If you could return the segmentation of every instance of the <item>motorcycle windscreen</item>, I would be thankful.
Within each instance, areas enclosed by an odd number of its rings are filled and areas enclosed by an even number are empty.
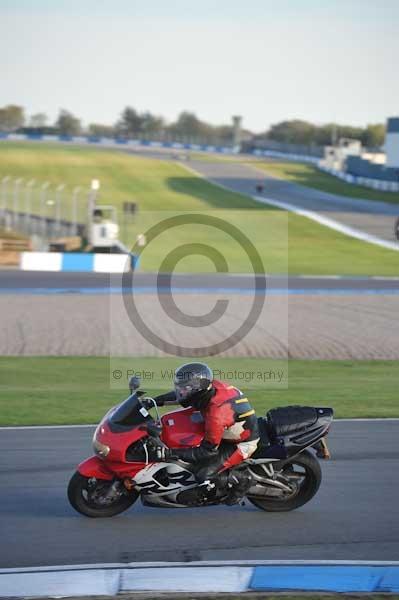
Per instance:
[[[143,407],[136,393],[134,393],[118,406],[109,418],[110,426],[114,425],[126,428],[131,428],[152,420],[152,417],[145,407]]]

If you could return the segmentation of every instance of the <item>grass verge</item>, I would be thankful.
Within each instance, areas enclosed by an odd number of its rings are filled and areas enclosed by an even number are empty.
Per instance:
[[[109,358],[103,357],[0,357],[0,425],[76,424],[97,422],[109,407],[121,401],[128,394],[122,389],[111,389],[109,380],[110,368]],[[399,417],[399,406],[397,395],[399,380],[399,361],[290,361],[288,365],[289,379],[289,389],[264,389],[241,380],[232,381],[247,393],[259,415],[264,414],[271,407],[290,404],[301,404],[334,407],[336,418],[363,417]],[[174,358],[131,358],[132,367],[155,373],[142,387],[152,395],[171,386],[170,382],[161,377],[161,369],[173,369],[185,360]],[[262,370],[264,363],[261,359],[212,359],[208,363],[214,368],[239,371]]]
[[[194,211],[209,214],[219,210],[220,217],[235,224],[253,241],[261,256],[267,272],[272,273],[343,275],[399,275],[399,258],[397,252],[378,247],[343,235],[300,216],[263,205],[246,196],[221,189],[199,177],[195,177],[176,161],[164,161],[135,156],[128,153],[74,146],[61,146],[45,144],[0,142],[0,175],[10,175],[37,180],[32,195],[32,211],[39,213],[41,196],[39,184],[49,180],[52,185],[48,194],[48,200],[58,184],[65,183],[68,189],[63,194],[63,218],[70,219],[72,190],[76,185],[87,191],[93,177],[101,181],[100,203],[114,204],[120,211],[125,200],[136,201],[140,210],[134,221],[119,216],[122,240],[131,248],[137,235],[147,230],[148,226],[172,214]],[[145,248],[140,265],[142,271],[158,271],[161,258],[178,245],[206,242],[216,247],[226,258],[230,272],[252,272],[245,253],[235,241],[214,228],[194,225],[170,229]],[[188,257],[176,264],[176,271],[194,272],[215,271],[210,261],[189,253]],[[82,190],[79,203],[80,219],[85,221],[86,209],[86,194]],[[48,217],[55,211],[55,205],[46,207]],[[9,185],[8,200],[12,203],[13,188]]]
[[[282,162],[271,160],[266,162],[260,161],[251,161],[251,164],[271,175],[279,178],[288,180],[307,187],[334,194],[354,198],[359,198],[392,203],[399,204],[399,193],[393,192],[385,192],[347,183],[329,174],[319,170],[315,166],[308,163],[303,163],[283,161]]]

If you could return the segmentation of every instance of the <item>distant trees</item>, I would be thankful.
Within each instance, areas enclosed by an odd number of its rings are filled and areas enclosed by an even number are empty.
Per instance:
[[[323,125],[317,125],[301,120],[291,120],[287,121],[283,121],[271,126],[262,136],[272,140],[284,143],[307,145],[315,144],[321,146],[328,145],[339,138],[343,137],[359,139],[365,147],[379,147],[384,143],[385,133],[385,126],[382,124],[377,124],[369,125],[365,128],[342,125],[332,123]]]
[[[189,136],[198,137],[204,133],[204,129],[210,127],[198,119],[194,113],[183,111],[179,115],[176,121],[170,125],[169,130],[171,133],[182,136]]]
[[[266,133],[267,137],[278,142],[304,144],[310,144],[314,139],[316,127],[310,123],[299,120],[292,120],[290,121],[283,121],[271,126],[269,130]]]
[[[94,123],[90,123],[88,127],[88,131],[89,135],[99,137],[113,137],[115,134],[115,129],[113,126],[101,124]]]
[[[162,117],[156,116],[147,111],[139,114],[134,108],[127,106],[122,112],[121,116],[115,126],[115,130],[116,134],[125,137],[131,137],[143,134],[151,134],[163,132],[165,128],[165,123]]]
[[[151,134],[163,132],[166,128],[166,124],[163,117],[153,115],[148,111],[141,114],[140,117],[141,121],[140,130],[142,133],[151,135]]]
[[[60,135],[69,135],[67,136],[79,135],[81,132],[81,121],[70,112],[62,108],[56,121],[55,126],[59,132]]]
[[[29,127],[36,129],[40,129],[45,127],[47,123],[48,119],[47,115],[43,112],[39,112],[30,116],[29,123]]]
[[[23,126],[25,122],[25,118],[24,111],[23,107],[16,105],[8,105],[0,109],[0,131],[9,132],[14,131]]]
[[[366,128],[364,134],[363,142],[365,146],[372,147],[379,147],[384,143],[386,131],[386,128],[384,124],[369,124]]]
[[[138,133],[140,130],[141,121],[140,117],[138,113],[134,108],[127,106],[122,112],[121,116],[115,127],[118,135],[120,135],[128,137]]]
[[[214,126],[198,118],[196,114],[185,110],[180,113],[175,121],[168,124],[163,118],[148,111],[140,112],[131,106],[126,106],[122,111],[119,119],[114,125],[90,123],[84,132],[90,135],[100,137],[111,137],[118,136],[126,138],[140,137],[209,144],[230,144],[233,140],[233,128],[230,124]],[[327,146],[342,137],[346,137],[359,139],[365,147],[376,148],[383,145],[385,137],[385,125],[380,123],[370,124],[363,128],[331,123],[320,125],[298,119],[280,121],[261,134],[255,135],[245,129],[242,133],[242,140],[267,139],[287,144]],[[16,131],[35,134],[58,134],[72,136],[82,134],[81,120],[67,110],[61,109],[54,124],[49,126],[47,115],[41,111],[30,116],[28,127],[24,127],[25,117],[23,106],[8,105],[0,109],[0,131],[9,132]]]
[[[232,125],[225,125],[215,126],[199,119],[194,113],[187,111],[183,111],[179,115],[176,121],[170,124],[166,131],[173,137],[181,138],[209,144],[231,143],[233,140],[233,129]]]

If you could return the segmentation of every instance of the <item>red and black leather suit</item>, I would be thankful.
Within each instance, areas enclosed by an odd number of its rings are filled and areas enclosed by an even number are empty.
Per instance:
[[[194,395],[190,402],[193,407],[200,411],[204,419],[205,434],[200,446],[186,449],[172,449],[172,454],[187,462],[200,464],[203,468],[197,472],[197,479],[204,479],[237,465],[252,455],[256,448],[259,440],[258,421],[254,410],[242,392],[233,386],[214,380],[211,389],[200,392]],[[158,404],[176,403],[176,396],[174,391],[156,398]]]

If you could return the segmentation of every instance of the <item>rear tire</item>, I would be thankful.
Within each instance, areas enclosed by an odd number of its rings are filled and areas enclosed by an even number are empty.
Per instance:
[[[131,506],[139,496],[138,492],[130,491],[125,493],[107,505],[102,505],[93,499],[93,493],[101,494],[102,489],[106,492],[113,482],[109,481],[92,478],[88,478],[82,475],[77,470],[72,477],[69,483],[67,492],[69,501],[72,507],[79,513],[92,518],[100,518],[111,517],[121,513]]]
[[[285,498],[280,498],[252,496],[247,496],[248,500],[259,509],[269,512],[281,512],[290,511],[300,507],[307,503],[317,492],[321,483],[322,478],[322,474],[319,462],[312,453],[306,450],[290,461],[283,469],[289,476],[289,469],[296,466],[300,467],[305,473],[304,481],[300,486],[296,494],[292,497]]]

